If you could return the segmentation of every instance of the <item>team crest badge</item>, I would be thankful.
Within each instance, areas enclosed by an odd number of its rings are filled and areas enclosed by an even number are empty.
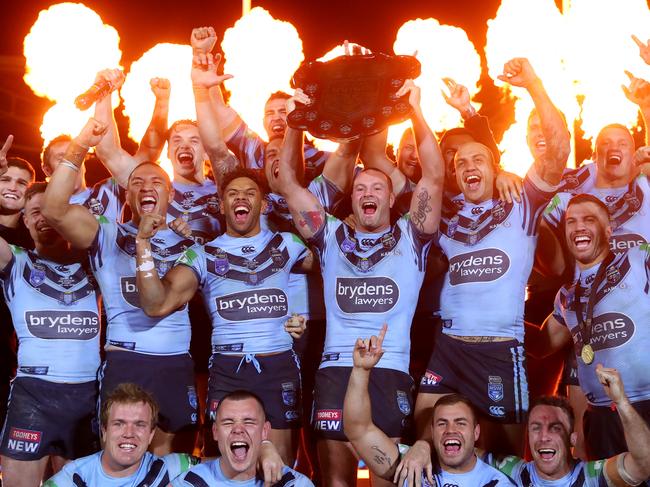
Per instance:
[[[368,272],[370,268],[370,261],[366,258],[361,258],[358,262],[357,264],[357,268],[362,272]]]
[[[456,215],[450,219],[448,225],[447,234],[449,238],[453,238],[457,230],[458,226],[459,219],[458,215]]]
[[[46,275],[44,270],[36,268],[32,268],[30,272],[29,282],[34,286],[38,286],[42,284],[44,282]]]
[[[504,220],[506,215],[505,210],[501,202],[499,202],[492,208],[491,212],[492,216],[495,221],[500,222]]]
[[[488,389],[488,397],[494,402],[498,402],[502,400],[504,396],[504,388],[501,376],[489,376]]]
[[[579,184],[579,180],[574,176],[567,176],[564,180],[564,188],[567,189],[576,189]]]
[[[284,264],[284,258],[281,251],[279,249],[275,248],[271,248],[270,253],[271,258],[273,262],[276,267],[282,267]]]
[[[411,406],[408,397],[407,393],[403,391],[397,390],[396,393],[396,398],[398,406],[401,412],[405,415],[409,415],[411,411]]]
[[[282,383],[282,397],[283,403],[287,406],[292,407],[296,405],[297,400],[297,396],[294,384],[290,382]]]
[[[356,247],[356,243],[353,238],[346,237],[345,238],[341,244],[341,250],[345,253],[350,253],[354,251]]]
[[[625,194],[625,196],[624,197],[631,209],[635,210],[635,211],[639,209],[641,205],[639,200],[635,195],[631,194]]]
[[[156,269],[160,277],[163,277],[168,271],[170,266],[168,262],[164,261],[159,261],[157,262],[156,263]]]
[[[472,246],[476,244],[478,240],[477,234],[475,233],[471,233],[468,237],[468,242],[470,246]]]
[[[253,272],[252,271],[249,275],[248,273],[248,284],[251,285],[256,285],[258,282],[258,277],[257,273]]]
[[[214,196],[210,196],[207,201],[206,206],[206,211],[212,215],[218,215],[219,213],[219,201],[218,197]]]
[[[215,253],[215,258],[214,262],[215,266],[215,272],[222,276],[227,273],[229,269],[229,265],[227,257],[225,252],[220,250]]]
[[[617,266],[611,266],[611,267],[607,269],[606,276],[607,280],[610,285],[614,285],[618,283],[621,279],[621,275],[619,270]]]
[[[384,249],[389,250],[396,246],[396,241],[392,233],[388,232],[381,237],[381,242],[384,248]]]
[[[66,291],[66,292],[61,293],[59,301],[62,304],[68,306],[74,303],[75,299],[75,296],[73,292]]]

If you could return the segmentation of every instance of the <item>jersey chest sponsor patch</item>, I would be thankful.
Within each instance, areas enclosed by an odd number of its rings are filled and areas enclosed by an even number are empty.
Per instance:
[[[270,319],[282,317],[288,315],[288,300],[286,294],[280,289],[275,288],[246,291],[217,297],[215,301],[217,311],[224,320],[231,321],[244,321],[256,319]]]
[[[399,287],[393,280],[387,277],[348,278],[338,277],[336,281],[336,298],[339,308],[346,313],[382,313],[390,311],[397,304],[399,297]]]
[[[88,340],[97,336],[99,332],[99,317],[95,312],[89,311],[70,311],[48,310],[41,310],[37,311],[25,311],[25,321],[29,331],[33,335],[39,338],[48,339],[65,339]]]
[[[498,249],[492,248],[488,248],[455,256],[449,260],[449,277],[451,285],[456,285],[474,282],[488,282],[496,280],[503,276],[508,271],[510,264],[510,259],[506,253]]]
[[[603,314],[592,319],[590,343],[594,351],[618,347],[628,342],[634,334],[635,330],[635,325],[631,318],[621,313],[612,312]],[[576,349],[576,355],[580,354],[583,343],[579,327],[577,326],[572,329],[573,338]]]
[[[613,235],[610,239],[610,247],[611,251],[618,254],[626,252],[632,248],[640,245],[646,243],[645,239],[641,236],[637,234],[622,234],[620,235]]]

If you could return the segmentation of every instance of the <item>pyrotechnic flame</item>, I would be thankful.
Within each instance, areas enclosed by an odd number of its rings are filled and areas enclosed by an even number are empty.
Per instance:
[[[578,115],[578,108],[571,80],[567,72],[565,60],[562,56],[570,42],[566,32],[566,25],[553,0],[529,0],[525,2],[514,0],[503,0],[495,18],[488,21],[487,42],[485,52],[490,75],[495,81],[496,85],[509,92],[515,99],[515,120],[504,135],[499,147],[504,152],[501,161],[505,169],[523,176],[532,162],[533,158],[526,143],[526,128],[528,116],[534,106],[530,97],[523,88],[512,87],[497,79],[502,72],[504,64],[514,57],[524,57],[528,58],[554,103],[566,116],[570,129],[572,129],[572,122]]]
[[[226,87],[231,93],[230,104],[254,131],[266,140],[268,136],[263,127],[264,105],[269,96],[276,91],[283,91],[291,94],[290,79],[303,60],[302,42],[294,26],[290,23],[274,19],[267,11],[260,7],[256,7],[236,22],[234,26],[226,30],[221,45],[226,59],[223,71],[235,77],[225,82]]]
[[[26,73],[23,79],[36,95],[46,97],[58,103],[45,116],[41,131],[45,144],[57,135],[64,133],[76,135],[83,124],[79,125],[79,120],[87,120],[89,114],[76,111],[73,105],[74,98],[91,86],[98,71],[108,68],[116,68],[120,66],[121,52],[119,48],[119,35],[114,28],[103,23],[102,19],[92,10],[81,4],[61,3],[41,11],[24,40],[24,54],[26,61]]]
[[[124,114],[129,117],[129,137],[139,143],[150,122],[155,102],[155,97],[150,87],[150,80],[157,77],[169,79],[171,87],[169,106],[169,123],[182,119],[196,120],[196,113],[190,74],[192,59],[192,46],[163,43],[155,46],[142,55],[138,60],[133,63],[121,91],[124,102]],[[172,176],[171,163],[167,157],[166,146],[160,157],[161,166]]]
[[[584,95],[584,101],[582,105],[582,127],[585,132],[585,138],[594,137],[603,126],[616,121],[630,127],[636,126],[638,107],[627,100],[621,89],[621,85],[630,83],[623,70],[629,70],[638,77],[650,80],[650,69],[639,57],[638,49],[630,37],[635,34],[644,40],[649,36],[650,14],[645,0],[622,0],[617,2],[600,0],[572,0],[569,11],[565,14],[572,40],[564,45],[571,76],[576,82],[578,93]]]

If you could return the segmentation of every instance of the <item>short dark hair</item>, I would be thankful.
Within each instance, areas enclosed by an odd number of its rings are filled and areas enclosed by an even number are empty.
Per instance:
[[[265,104],[266,104],[275,99],[279,99],[286,100],[292,97],[288,94],[285,92],[281,91],[277,91],[273,93],[272,93],[266,101]]]
[[[457,393],[454,393],[442,396],[435,404],[432,411],[431,416],[432,421],[434,419],[436,410],[440,407],[447,406],[451,406],[460,403],[465,404],[470,410],[472,414],[474,424],[478,424],[478,413],[476,408],[469,398],[464,395]]]
[[[605,130],[612,129],[618,129],[623,130],[628,134],[630,138],[634,141],[634,138],[628,127],[622,124],[618,123],[614,123],[606,125],[605,126],[601,128],[597,135],[595,139],[594,145],[596,146],[602,134]]]
[[[25,192],[24,198],[26,203],[30,200],[37,194],[43,193],[47,190],[48,183],[43,181],[37,181],[29,185]]]
[[[187,119],[181,119],[173,122],[169,128],[166,135],[166,140],[169,142],[170,139],[172,134],[179,126],[184,125],[190,125],[198,128],[198,122],[193,120]]]
[[[49,141],[47,145],[45,146],[41,155],[41,163],[43,167],[48,167],[49,161],[48,163],[51,153],[52,147],[57,144],[64,142],[70,142],[73,140],[71,136],[66,134],[61,134]]]
[[[224,174],[221,180],[220,189],[220,193],[223,198],[227,186],[234,180],[240,178],[247,178],[252,180],[259,188],[262,193],[266,193],[266,187],[260,176],[259,172],[251,169],[238,166],[236,168]]]
[[[605,215],[609,218],[609,210],[607,206],[599,199],[593,195],[585,193],[581,193],[576,195],[571,198],[567,204],[567,209],[572,206],[577,204],[588,203],[593,203],[603,211]]]
[[[473,140],[477,140],[472,133],[472,132],[467,129],[463,127],[455,127],[445,131],[440,138],[439,145],[442,146],[447,139],[452,136],[465,135],[470,136]]]
[[[172,186],[171,180],[169,176],[165,170],[158,163],[150,161],[143,161],[134,167],[129,175],[127,179],[127,187],[130,182],[132,176],[135,171],[141,167],[146,165],[155,167],[159,169],[163,174],[169,188],[173,187]]]
[[[560,409],[565,412],[569,420],[570,429],[569,434],[574,431],[575,417],[573,409],[567,397],[554,395],[552,396],[544,395],[539,397],[532,402],[528,412],[527,424],[530,418],[530,414],[535,407],[545,405],[561,408]]]
[[[33,167],[30,162],[22,158],[18,157],[7,157],[7,167],[15,167],[19,169],[27,171],[30,175],[30,182],[35,180],[35,171]]]
[[[387,182],[388,188],[391,194],[393,193],[393,187],[392,180],[389,175],[380,169],[376,168],[365,168],[355,174],[353,180],[353,184],[360,175],[370,171],[377,172],[381,174],[386,178]]]
[[[143,403],[147,405],[151,408],[152,417],[151,430],[155,428],[157,423],[159,411],[159,407],[156,401],[152,395],[137,385],[132,383],[120,383],[113,391],[109,393],[105,401],[102,402],[101,407],[100,420],[102,428],[106,429],[108,424],[108,420],[110,409],[114,404],[132,404]]]
[[[227,400],[236,401],[240,401],[244,400],[251,399],[255,400],[259,405],[262,411],[263,415],[263,420],[266,421],[266,413],[263,401],[261,399],[258,395],[252,392],[244,390],[236,390],[226,394],[218,403],[214,413],[215,421],[222,404]]]

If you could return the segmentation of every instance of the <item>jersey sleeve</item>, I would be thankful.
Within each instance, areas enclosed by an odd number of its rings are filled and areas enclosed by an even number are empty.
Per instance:
[[[522,218],[522,226],[528,236],[531,236],[537,233],[540,218],[548,204],[554,196],[558,188],[547,183],[538,175],[534,165],[529,169],[523,181],[522,208],[523,213]]]
[[[89,196],[84,203],[84,206],[90,210],[95,215],[104,215],[110,220],[121,221],[122,210],[126,199],[126,190],[120,186],[116,179],[112,177],[104,180],[100,181],[94,185]]]
[[[322,173],[326,161],[331,153],[327,151],[318,150],[315,146],[308,141],[305,141],[304,147],[305,169],[305,175],[313,179]]]
[[[293,267],[301,261],[309,254],[309,250],[305,244],[300,237],[292,233],[286,232],[283,235],[287,248],[289,255],[289,268]]]
[[[189,470],[191,467],[200,463],[200,458],[184,453],[172,453],[163,457],[163,460],[166,464],[170,481],[174,480]]]
[[[406,231],[410,242],[413,247],[414,252],[418,260],[418,267],[420,270],[424,270],[426,266],[426,258],[431,245],[438,232],[431,234],[424,234],[417,229],[410,218],[410,214],[407,214],[398,221],[402,229]]]
[[[103,216],[95,216],[99,224],[97,233],[89,249],[90,261],[93,269],[98,269],[103,267],[106,259],[105,258],[107,251],[116,239],[117,235],[117,223]]]
[[[560,288],[557,293],[554,302],[554,309],[552,314],[553,318],[566,327],[566,322],[564,318],[564,314],[566,309],[563,303],[563,289],[565,288]]]
[[[308,189],[317,199],[327,213],[333,214],[345,196],[330,180],[321,175],[311,181],[308,187]]]
[[[328,241],[330,240],[336,229],[341,222],[335,217],[329,214],[326,214],[325,222],[316,234],[315,234],[309,239],[308,243],[316,249],[321,257],[324,255]]]
[[[72,478],[74,474],[64,467],[64,468],[44,483],[42,487],[85,487],[87,484],[83,481],[79,475],[76,475],[77,479]]]
[[[233,153],[244,167],[252,169],[261,169],[263,166],[263,161],[265,144],[258,134],[253,131],[243,120],[240,125],[226,143],[227,146]]]
[[[207,269],[206,265],[207,261],[204,248],[200,244],[196,244],[185,250],[185,251],[175,262],[174,267],[180,265],[187,266],[194,272],[201,287],[205,285],[207,277]]]
[[[490,453],[486,453],[482,458],[485,463],[496,469],[505,475],[510,479],[518,479],[526,463],[524,459],[516,456],[510,456],[500,457]]]

